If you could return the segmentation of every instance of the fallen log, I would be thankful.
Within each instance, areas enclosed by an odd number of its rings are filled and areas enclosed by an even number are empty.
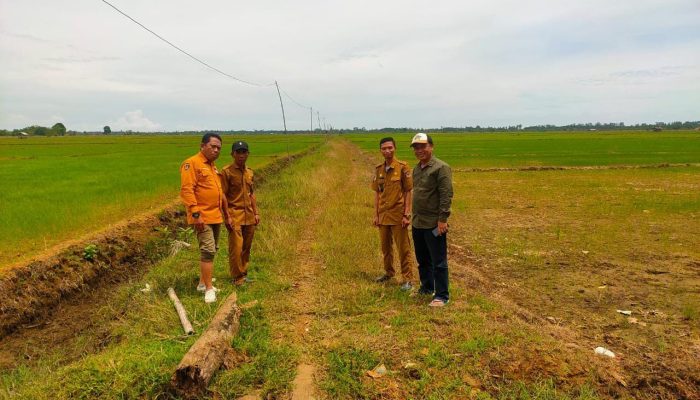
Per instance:
[[[174,305],[184,331],[188,336],[194,333],[193,328],[187,316],[186,310],[177,296],[173,288],[171,286],[167,291],[170,298]]]
[[[222,304],[206,330],[183,357],[171,379],[171,386],[177,395],[187,399],[198,398],[204,394],[211,379],[216,372],[233,351],[230,345],[231,340],[238,333],[241,310],[238,306],[236,293],[234,291]]]

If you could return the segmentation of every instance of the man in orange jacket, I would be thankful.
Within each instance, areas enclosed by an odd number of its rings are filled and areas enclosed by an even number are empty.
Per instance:
[[[218,241],[221,224],[227,215],[218,171],[214,162],[218,158],[222,144],[222,138],[216,133],[206,133],[202,138],[200,146],[200,152],[184,161],[180,166],[181,184],[180,196],[186,207],[188,224],[193,225],[196,231],[199,244],[200,256],[200,280],[197,289],[205,292],[205,303],[211,303],[216,301],[215,289],[212,285],[213,261],[218,248]]]

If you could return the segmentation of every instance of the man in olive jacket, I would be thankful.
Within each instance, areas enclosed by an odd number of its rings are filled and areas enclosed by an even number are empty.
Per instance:
[[[418,133],[412,138],[411,146],[419,162],[413,170],[412,233],[421,284],[419,294],[434,295],[429,307],[441,307],[447,304],[449,300],[449,286],[447,256],[447,242],[446,237],[448,229],[447,219],[450,215],[453,192],[451,170],[449,165],[433,156],[433,142],[431,137],[424,133]]]

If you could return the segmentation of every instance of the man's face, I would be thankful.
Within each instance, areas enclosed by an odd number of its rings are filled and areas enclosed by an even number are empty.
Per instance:
[[[246,162],[249,154],[249,150],[240,149],[240,150],[233,151],[232,156],[234,160],[237,165],[245,165]]]
[[[418,160],[422,162],[428,162],[432,156],[433,148],[432,144],[424,143],[417,143],[412,146],[415,155]]]
[[[394,142],[389,141],[384,143],[380,145],[380,150],[385,160],[389,160],[393,159],[395,151],[395,147],[393,143]]]
[[[208,161],[212,162],[216,160],[219,156],[222,144],[218,138],[210,137],[208,143],[201,144],[200,149],[203,154]]]

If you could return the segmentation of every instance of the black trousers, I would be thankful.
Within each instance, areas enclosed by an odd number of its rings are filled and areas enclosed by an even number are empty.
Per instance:
[[[428,229],[421,229],[413,227],[412,234],[421,284],[420,292],[429,293],[434,292],[434,298],[446,301],[449,300],[449,285],[447,255],[447,247],[446,234],[435,237],[432,232],[436,228]]]

